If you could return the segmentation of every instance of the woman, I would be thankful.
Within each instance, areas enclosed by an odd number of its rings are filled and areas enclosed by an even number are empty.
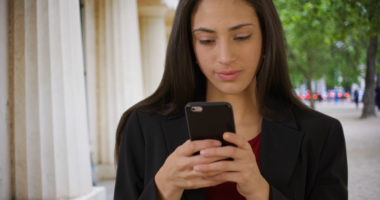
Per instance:
[[[115,191],[115,199],[347,199],[347,167],[345,143],[341,125],[337,120],[311,110],[298,101],[292,91],[287,68],[283,34],[279,18],[272,2],[267,0],[181,0],[177,8],[173,29],[168,45],[164,76],[160,85],[154,94],[127,110],[120,121],[117,133],[115,153],[118,163]],[[221,147],[220,142],[213,140],[189,141],[183,109],[186,103],[191,101],[221,101],[228,102],[233,106],[236,129],[236,134],[225,133],[223,139],[237,146]],[[198,155],[193,154],[200,151]]]

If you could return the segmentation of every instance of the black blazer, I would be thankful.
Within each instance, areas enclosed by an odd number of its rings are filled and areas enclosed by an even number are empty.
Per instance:
[[[313,200],[344,200],[348,199],[347,182],[347,163],[344,134],[339,121],[315,111],[290,108],[283,111],[282,120],[263,120],[260,153],[260,171],[270,185],[270,199],[279,200],[293,199],[298,200],[304,199]],[[170,117],[154,114],[149,114],[137,111],[133,111],[122,128],[123,134],[118,164],[114,199],[157,199],[157,193],[153,177],[163,164],[168,155],[189,138],[184,114]],[[205,199],[203,189],[185,190],[181,199],[194,200]]]

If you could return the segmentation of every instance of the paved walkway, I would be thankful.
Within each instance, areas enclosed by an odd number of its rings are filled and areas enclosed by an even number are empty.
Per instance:
[[[351,102],[339,103],[330,102],[332,103],[321,103],[316,105],[317,110],[340,120],[342,124],[345,133],[348,157],[349,179],[349,200],[376,200],[380,199],[380,112],[376,112],[378,117],[364,120],[359,119],[361,112],[361,106],[358,110]],[[113,200],[114,181],[103,181],[98,184],[104,186],[105,186],[107,191],[107,200]]]
[[[369,119],[359,119],[361,112],[361,108],[357,109],[355,108],[354,104],[348,102],[336,104],[332,102],[330,103],[317,104],[317,110],[334,117],[340,120],[343,126],[346,140],[348,160],[349,180],[349,200],[376,200],[380,199],[380,112],[377,111],[377,117]]]

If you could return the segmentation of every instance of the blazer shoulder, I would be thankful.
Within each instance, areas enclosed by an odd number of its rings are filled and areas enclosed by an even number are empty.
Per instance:
[[[120,132],[124,135],[134,135],[138,132],[143,132],[143,130],[147,127],[157,124],[161,123],[160,122],[164,117],[164,116],[150,112],[147,110],[143,108],[136,108],[138,109],[134,109],[125,111],[120,120],[117,129],[118,134]]]
[[[166,116],[158,113],[153,110],[147,110],[143,108],[141,108],[134,111],[139,118],[140,120],[141,118],[142,123],[147,122],[153,121],[162,120],[166,118]]]
[[[305,134],[306,138],[326,138],[331,136],[331,134],[336,135],[343,135],[343,129],[341,124],[339,120],[337,119],[317,111],[309,109],[308,110],[296,108],[294,108],[293,113],[299,130],[300,130]]]
[[[341,124],[339,120],[335,118],[315,110],[309,109],[307,109],[293,108],[293,112],[296,119],[296,120],[300,126],[304,125],[315,126],[328,126]]]
[[[142,125],[143,126],[155,121],[159,121],[164,119],[167,118],[165,115],[157,113],[154,108],[153,108],[150,106],[145,106],[143,107],[131,110],[127,120],[126,119],[127,123],[130,121],[134,122],[138,121],[140,125]]]

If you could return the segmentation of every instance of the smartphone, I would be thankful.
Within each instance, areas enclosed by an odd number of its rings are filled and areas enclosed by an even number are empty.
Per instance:
[[[222,146],[229,145],[234,145],[223,140],[223,132],[231,132],[235,133],[235,126],[232,107],[229,103],[225,102],[189,102],[185,107],[185,109],[187,124],[190,137],[191,140],[214,139],[222,141]]]

